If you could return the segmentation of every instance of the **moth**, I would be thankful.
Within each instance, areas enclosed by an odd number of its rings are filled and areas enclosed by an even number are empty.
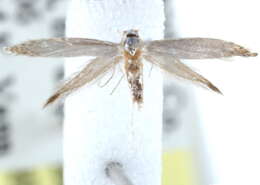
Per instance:
[[[81,87],[99,77],[113,68],[121,62],[124,62],[124,72],[132,94],[133,102],[139,105],[143,104],[143,62],[148,62],[179,78],[190,81],[196,84],[214,91],[218,93],[222,92],[208,80],[196,72],[180,61],[180,59],[209,59],[230,57],[234,56],[251,57],[257,56],[257,53],[253,53],[241,46],[234,43],[212,38],[188,38],[164,40],[143,41],[139,35],[138,30],[131,29],[123,32],[121,43],[115,43],[106,41],[84,38],[54,38],[28,41],[14,46],[3,48],[6,52],[18,55],[24,55],[34,57],[66,57],[93,56],[95,57],[76,75],[63,84],[47,101],[45,107],[63,97],[67,96]]]

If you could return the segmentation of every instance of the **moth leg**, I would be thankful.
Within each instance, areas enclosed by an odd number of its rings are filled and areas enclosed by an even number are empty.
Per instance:
[[[113,94],[120,84],[124,76],[124,74],[123,74],[118,82],[111,92],[110,95],[112,95]]]
[[[148,76],[151,77],[151,75],[154,65],[155,64],[151,63],[151,68],[150,68]]]
[[[107,81],[103,84],[98,83],[100,84],[97,85],[101,88],[105,87],[112,79],[114,77],[115,71],[115,67],[113,67],[113,71],[111,75]],[[104,73],[103,78],[105,75]]]

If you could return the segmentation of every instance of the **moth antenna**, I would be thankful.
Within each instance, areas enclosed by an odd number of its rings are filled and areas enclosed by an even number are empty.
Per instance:
[[[117,31],[116,29],[117,33],[121,35],[122,34],[122,30],[121,32],[118,28]],[[124,32],[125,32],[125,31],[124,30]]]
[[[153,68],[153,63],[151,63],[151,68],[150,68],[148,76],[151,77],[151,75]]]
[[[112,74],[107,81],[103,84],[98,84],[98,86],[102,88],[106,86],[112,79],[114,77],[115,71],[115,67],[113,67],[113,71]]]
[[[124,76],[124,73],[116,85],[111,92],[110,95],[112,95],[120,84]]]

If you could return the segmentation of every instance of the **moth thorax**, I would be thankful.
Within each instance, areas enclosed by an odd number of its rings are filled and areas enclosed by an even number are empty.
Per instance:
[[[140,40],[138,37],[139,36],[129,36],[127,37],[126,38],[126,39],[124,43],[124,48],[129,54],[133,56],[135,55],[138,48],[139,48]]]

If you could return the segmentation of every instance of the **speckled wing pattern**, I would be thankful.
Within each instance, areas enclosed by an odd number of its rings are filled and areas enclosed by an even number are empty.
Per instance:
[[[102,41],[93,39],[79,38],[51,38],[49,39],[32,40],[10,47],[5,47],[4,49],[6,52],[18,55],[22,55],[36,57],[68,57],[89,56],[105,56],[113,54],[113,55],[117,55],[118,51],[118,44],[106,41]]]
[[[248,50],[241,46],[234,43],[221,40],[217,39],[205,38],[182,38],[184,39],[162,40],[158,40],[146,42],[146,50],[149,52],[154,52],[163,53],[171,55],[176,58],[181,59],[205,59],[220,58],[236,56],[241,56],[248,57],[257,55],[256,53],[252,53]]]

